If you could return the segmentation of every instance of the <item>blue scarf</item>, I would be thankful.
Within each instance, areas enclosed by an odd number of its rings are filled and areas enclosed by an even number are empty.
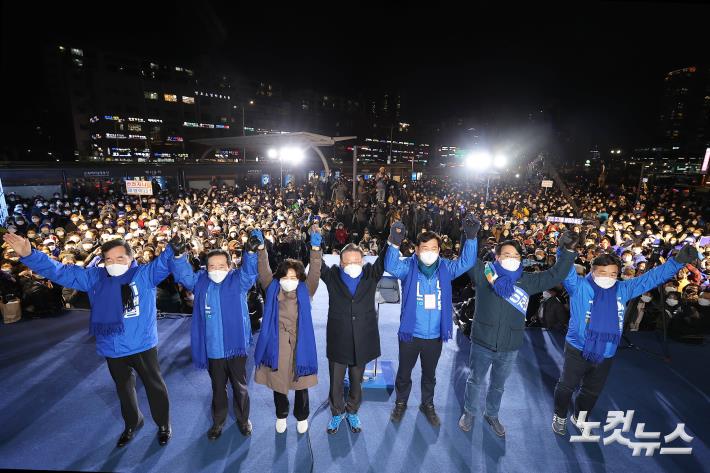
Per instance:
[[[278,296],[280,289],[280,283],[275,278],[267,288],[264,313],[262,320],[261,332],[256,344],[254,355],[256,367],[264,365],[276,372],[279,368],[278,364],[279,354],[279,305]],[[295,376],[299,377],[317,374],[318,364],[316,346],[311,314],[310,298],[306,284],[300,281],[297,288],[298,319],[297,324],[297,340],[295,357],[296,361]]]
[[[341,267],[340,272],[341,279],[346,286],[349,290],[350,294],[354,297],[356,291],[359,283],[362,277],[362,272],[357,278],[353,278],[346,273],[344,271]]]
[[[399,339],[404,342],[411,342],[416,322],[417,303],[416,298],[418,277],[419,273],[418,260],[416,256],[412,256],[409,261],[410,265],[409,272],[405,280],[402,288],[403,296],[403,302],[401,306],[400,325],[398,333]],[[453,311],[452,302],[451,276],[445,264],[440,260],[437,268],[441,294],[442,308],[440,322],[440,339],[445,342],[451,338],[453,328],[452,315]]]
[[[242,310],[242,301],[238,298],[243,297],[239,275],[239,271],[231,270],[220,286],[220,305],[225,358],[246,357],[248,342],[245,338],[244,321]],[[191,329],[191,345],[193,364],[197,369],[208,369],[208,360],[206,348],[206,341],[205,300],[210,280],[207,272],[202,270],[195,285],[194,292],[193,313]]]
[[[90,334],[106,336],[124,333],[124,314],[134,308],[134,304],[132,290],[129,285],[132,281],[135,274],[139,268],[134,259],[127,272],[120,276],[111,277],[105,269],[100,271],[99,281],[92,289],[91,300],[98,303],[92,305],[90,320]]]
[[[493,288],[497,295],[505,299],[510,298],[514,291],[514,283],[518,281],[522,275],[523,271],[522,263],[516,271],[511,271],[504,269],[498,261],[494,261],[493,265],[498,276],[493,284]]]
[[[582,354],[584,358],[593,363],[597,364],[603,361],[605,349],[608,342],[618,345],[621,335],[618,319],[617,300],[617,291],[618,283],[608,289],[604,289],[600,287],[594,282],[591,272],[586,278],[593,289],[594,293],[594,298],[591,307],[590,321],[587,323],[585,331],[585,341]]]

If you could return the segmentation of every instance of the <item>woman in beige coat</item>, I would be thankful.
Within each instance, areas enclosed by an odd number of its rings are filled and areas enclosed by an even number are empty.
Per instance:
[[[289,411],[288,390],[295,390],[294,415],[298,422],[297,427],[298,433],[305,433],[308,428],[309,405],[308,388],[317,385],[317,358],[310,309],[310,299],[316,292],[319,282],[322,257],[320,249],[320,234],[315,231],[311,236],[311,249],[308,275],[301,261],[290,259],[281,262],[276,272],[272,275],[268,260],[268,255],[265,249],[260,250],[258,258],[259,281],[266,292],[264,320],[255,352],[255,360],[256,368],[255,381],[268,387],[273,390],[276,413],[276,429],[279,434],[286,430],[286,419]],[[269,304],[270,297],[278,301],[278,308],[275,316],[271,317],[266,312],[276,311],[276,303]]]

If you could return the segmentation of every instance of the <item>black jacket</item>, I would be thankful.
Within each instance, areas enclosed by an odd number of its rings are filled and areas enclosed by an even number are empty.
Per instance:
[[[380,356],[380,341],[376,308],[375,303],[375,296],[377,285],[384,272],[384,255],[387,245],[383,245],[383,249],[375,263],[364,264],[362,275],[354,297],[350,294],[349,290],[341,278],[339,265],[323,266],[321,270],[321,279],[326,285],[329,295],[329,306],[327,326],[327,339],[326,350],[329,361],[350,365],[363,366],[370,361]]]

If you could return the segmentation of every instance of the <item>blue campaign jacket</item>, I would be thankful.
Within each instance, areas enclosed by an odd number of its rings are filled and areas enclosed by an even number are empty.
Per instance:
[[[243,321],[244,337],[248,348],[251,338],[251,324],[247,301],[247,294],[251,287],[255,284],[257,276],[257,254],[244,252],[242,265],[240,269],[230,270],[224,281],[218,285],[211,282],[204,289],[205,294],[195,294],[194,302],[206,300],[206,294],[210,285],[215,285],[220,294],[223,288],[233,286],[227,283],[230,278],[238,278],[239,294],[233,294],[234,302],[240,304]],[[181,284],[190,291],[195,292],[198,280],[202,277],[208,278],[206,269],[194,272],[185,255],[172,260],[172,270],[177,282]],[[195,303],[193,307],[193,315],[198,311],[202,314],[201,320],[206,320],[204,304]],[[222,319],[224,308],[220,313],[212,316]],[[214,347],[207,347],[207,353],[214,352]],[[223,353],[220,358],[224,357]]]
[[[156,288],[170,273],[169,261],[173,256],[172,248],[168,247],[151,263],[139,266],[130,285],[138,302],[135,309],[124,314],[124,333],[96,336],[97,354],[109,358],[118,358],[142,352],[154,347],[158,344],[156,301]],[[42,252],[33,249],[32,254],[19,260],[33,271],[60,285],[87,292],[91,303],[92,311],[101,310],[102,301],[94,299],[96,285],[102,272],[107,270],[102,267],[83,268],[73,265],[64,265],[51,259]]]
[[[413,334],[415,338],[434,339],[441,337],[441,292],[439,287],[438,272],[435,272],[428,280],[422,272],[418,271],[417,309],[415,327]],[[477,253],[477,239],[467,239],[464,244],[459,259],[451,260],[440,257],[436,264],[445,264],[451,276],[451,280],[455,279],[475,265]],[[385,257],[385,270],[402,281],[408,276],[410,265],[410,258],[400,259],[400,251],[390,244]],[[437,302],[437,309],[424,309],[424,294],[434,294]]]
[[[592,287],[585,277],[578,276],[573,265],[563,283],[570,296],[570,309],[571,317],[566,338],[567,342],[579,350],[583,350],[585,342],[586,323],[586,316],[591,313],[591,306],[595,295]],[[617,314],[620,328],[623,328],[625,308],[628,301],[662,284],[673,277],[684,265],[671,258],[666,263],[651,270],[638,277],[623,281],[617,281]],[[604,355],[605,359],[613,357],[616,351],[617,345],[608,342]]]

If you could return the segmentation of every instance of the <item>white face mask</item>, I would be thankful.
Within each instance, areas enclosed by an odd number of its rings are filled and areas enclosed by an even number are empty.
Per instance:
[[[129,265],[119,264],[112,264],[106,266],[106,269],[110,276],[116,277],[121,276],[127,272],[129,268]]]
[[[668,299],[666,302],[669,306],[674,307],[678,305],[678,300],[674,299]]]
[[[676,288],[672,286],[666,286],[664,289],[666,293],[677,292]]]
[[[219,284],[225,279],[228,274],[229,271],[223,270],[213,270],[208,272],[209,277],[214,283]]]
[[[361,275],[362,271],[362,266],[357,264],[348,264],[350,265],[346,265],[343,269],[345,273],[349,276],[353,278],[356,278]]]
[[[617,282],[615,278],[607,277],[600,277],[594,276],[593,278],[595,283],[600,287],[603,289],[608,289],[614,286]]]
[[[542,299],[545,300],[549,299],[551,297],[551,293],[548,291],[544,291],[542,294]]]
[[[704,298],[699,298],[698,300],[698,304],[703,307],[710,306],[710,299]]]
[[[651,301],[652,299],[652,297],[650,296],[642,296],[641,299],[644,303],[647,303]]]
[[[639,254],[643,251],[642,250],[641,248],[634,248],[633,251],[633,253],[638,255]]]
[[[419,254],[419,260],[424,264],[427,266],[433,265],[437,260],[439,256],[438,252],[432,251],[424,251]]]
[[[298,280],[290,279],[286,279],[284,278],[279,280],[282,290],[285,292],[289,292],[294,291],[297,287],[299,282]]]
[[[625,256],[624,257],[624,262],[630,262],[632,261],[632,257],[631,255],[627,255]]]
[[[513,271],[513,272],[518,270],[520,266],[520,260],[513,258],[506,258],[500,261],[500,263],[503,268],[508,271]]]

